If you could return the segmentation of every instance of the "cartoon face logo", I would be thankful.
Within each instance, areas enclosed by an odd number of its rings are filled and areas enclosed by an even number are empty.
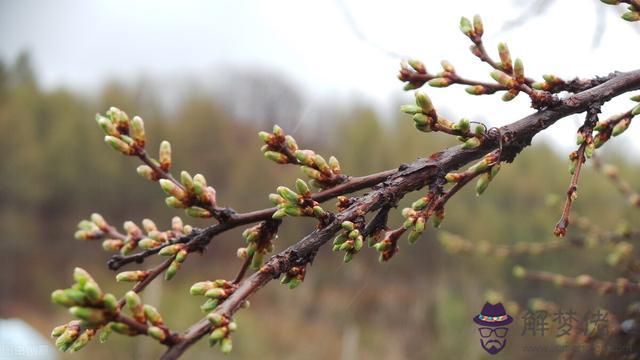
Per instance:
[[[472,319],[478,325],[478,330],[480,337],[480,343],[483,349],[492,355],[494,355],[501,351],[506,346],[507,340],[508,326],[513,320],[513,318],[507,314],[502,303],[492,304],[486,302],[480,313]]]

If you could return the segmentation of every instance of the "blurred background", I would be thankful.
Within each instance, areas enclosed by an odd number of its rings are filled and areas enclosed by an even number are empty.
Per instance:
[[[50,304],[50,291],[69,286],[74,266],[86,268],[106,290],[121,296],[130,286],[116,283],[105,262],[109,257],[97,243],[86,243],[72,239],[78,221],[97,211],[113,224],[152,218],[163,229],[178,212],[165,207],[161,189],[136,175],[137,160],[121,156],[105,146],[93,116],[113,106],[144,118],[152,150],[165,138],[173,144],[174,169],[204,174],[217,190],[219,203],[243,212],[270,206],[267,194],[301,176],[298,168],[280,166],[263,158],[256,133],[277,123],[294,136],[302,147],[339,158],[344,172],[356,176],[389,169],[456,143],[454,138],[416,132],[409,117],[398,114],[398,105],[414,101],[395,77],[400,58],[421,58],[430,70],[446,57],[461,73],[487,80],[489,70],[468,52],[468,40],[458,30],[459,16],[483,15],[488,48],[506,40],[514,57],[522,57],[529,77],[552,73],[564,78],[587,77],[638,68],[639,26],[619,20],[620,9],[587,0],[581,6],[559,1],[459,1],[452,5],[412,0],[376,2],[350,0],[324,1],[129,1],[0,1],[0,330],[0,358],[98,358],[139,359],[156,358],[163,349],[150,339],[113,336],[105,346],[95,341],[77,355],[60,354],[48,346],[50,329],[71,319],[64,309]],[[321,250],[303,285],[293,292],[273,282],[252,299],[252,308],[238,313],[232,358],[297,359],[476,359],[488,357],[480,347],[472,321],[489,293],[499,292],[505,299],[525,304],[531,297],[544,297],[576,311],[602,306],[622,310],[634,297],[601,297],[588,291],[558,289],[549,284],[518,281],[510,273],[515,263],[574,276],[585,272],[610,281],[619,275],[605,263],[606,249],[571,249],[541,256],[518,256],[506,259],[448,254],[437,241],[440,230],[430,229],[413,248],[402,241],[400,251],[389,263],[378,264],[376,251],[366,249],[348,265],[328,248]],[[549,194],[563,197],[569,182],[567,153],[572,150],[579,118],[566,118],[539,137],[512,165],[505,166],[481,199],[465,190],[450,202],[442,229],[471,239],[498,244],[549,241],[562,208],[545,206]],[[172,282],[157,281],[143,293],[144,301],[158,306],[173,329],[182,330],[201,317],[200,300],[188,295],[188,287],[196,281],[233,277],[241,263],[234,255],[242,241],[239,228],[216,239],[203,256],[192,256]],[[531,113],[524,96],[505,104],[497,97],[469,97],[460,86],[443,89],[427,89],[439,111],[451,119],[465,117],[497,127]],[[580,195],[575,211],[608,230],[637,221],[637,213],[611,183],[588,166],[580,182]],[[623,136],[610,141],[600,153],[636,190],[640,188],[638,129],[633,127]],[[311,221],[284,221],[275,250],[280,251],[313,229]],[[222,358],[218,349],[208,349],[205,340],[186,353],[185,359]],[[532,339],[513,335],[506,356],[527,358],[520,347]],[[605,116],[626,110],[631,106],[626,96],[603,107]],[[399,211],[390,216],[391,226],[402,220]],[[421,196],[410,193],[399,209]],[[208,223],[182,218],[198,227]],[[535,340],[553,343],[553,338]]]

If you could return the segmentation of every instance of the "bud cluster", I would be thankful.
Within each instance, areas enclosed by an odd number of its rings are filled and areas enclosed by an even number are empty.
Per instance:
[[[193,177],[186,171],[182,171],[179,182],[172,179],[160,179],[159,183],[163,191],[169,196],[165,199],[165,203],[171,208],[184,209],[189,216],[200,218],[209,218],[214,216],[216,205],[216,192],[214,188],[208,185],[205,177],[201,174],[197,174]]]
[[[528,270],[523,267],[518,265],[513,268],[513,275],[518,278],[550,282],[559,287],[589,288],[595,290],[602,295],[616,293],[622,295],[632,292],[636,292],[640,291],[640,284],[631,281],[625,278],[618,278],[615,282],[611,282],[598,280],[587,274],[583,274],[576,277],[570,277],[559,274],[541,271],[534,271]]]
[[[142,221],[143,230],[130,220],[123,223],[124,234],[119,233],[114,227],[110,225],[98,214],[91,214],[91,220],[82,220],[78,225],[79,230],[75,234],[76,239],[93,240],[103,240],[103,248],[107,251],[119,251],[124,255],[128,254],[137,248],[146,249],[152,249],[163,245],[168,242],[189,234],[194,229],[189,225],[184,225],[182,221],[179,217],[172,218],[172,229],[163,232],[159,231],[156,225],[152,220],[146,219]]]
[[[305,277],[306,271],[306,266],[293,266],[283,275],[281,279],[281,283],[288,286],[290,290],[295,288],[303,282]]]
[[[237,324],[225,316],[211,312],[207,317],[212,325],[212,330],[209,337],[209,345],[212,347],[219,343],[221,351],[225,354],[229,354],[232,350],[232,341],[230,335],[233,332],[237,329]]]
[[[415,104],[407,105],[402,105],[400,109],[403,112],[412,116],[416,129],[423,132],[435,132],[440,131],[448,134],[457,136],[459,141],[463,142],[463,148],[475,148],[481,145],[484,138],[485,126],[480,124],[476,125],[472,132],[470,121],[466,119],[461,119],[458,123],[454,123],[441,116],[437,115],[431,100],[426,93],[419,91],[415,91]]]
[[[322,220],[327,214],[317,201],[313,200],[311,192],[306,182],[301,179],[297,179],[295,184],[296,186],[296,192],[284,186],[277,187],[277,194],[270,194],[269,199],[276,205],[278,209],[272,216],[273,219],[280,220],[287,216],[302,216],[315,217]]]
[[[497,150],[484,156],[481,160],[464,171],[457,173],[453,172],[446,174],[445,178],[448,182],[459,183],[467,180],[479,175],[475,188],[477,197],[479,196],[485,191],[489,184],[495,177],[500,169],[499,157],[501,151]]]
[[[275,236],[274,231],[270,230],[266,222],[262,222],[254,226],[243,231],[242,235],[247,245],[246,247],[242,247],[237,250],[238,257],[244,259],[251,259],[251,268],[255,270],[259,269],[262,265],[264,258],[266,254],[273,251],[274,247],[273,240]]]
[[[617,136],[625,132],[631,123],[632,120],[635,116],[640,114],[640,104],[634,107],[633,109],[621,114],[613,116],[603,121],[599,121],[593,129],[598,132],[594,136],[593,144],[595,148],[599,148],[610,139],[611,136]]]
[[[285,135],[283,130],[277,125],[275,125],[272,133],[262,131],[258,134],[260,138],[265,144],[261,149],[265,157],[280,164],[300,164],[302,172],[310,178],[309,184],[314,187],[319,189],[323,189],[331,187],[344,181],[345,177],[342,175],[340,165],[338,159],[332,156],[327,161],[323,157],[311,150],[307,150],[299,149],[295,139],[290,135]]]
[[[134,117],[131,121],[125,112],[115,107],[111,107],[104,115],[96,114],[96,121],[105,134],[104,141],[114,149],[123,154],[129,156],[135,156],[141,154],[144,150],[146,139],[143,120],[138,116]]]
[[[345,253],[343,260],[346,263],[350,262],[353,258],[362,248],[364,244],[364,238],[361,233],[362,229],[362,223],[360,222],[355,223],[350,221],[344,221],[341,225],[342,231],[334,238],[332,251],[344,251]]]
[[[70,314],[80,319],[55,327],[52,332],[52,337],[56,338],[56,346],[62,351],[77,351],[84,347],[91,339],[99,328],[108,322],[118,311],[118,301],[113,294],[103,292],[88,272],[80,268],[74,268],[74,278],[75,282],[70,288],[55,290],[51,295],[52,302],[68,308]]]
[[[208,298],[201,308],[203,312],[208,313],[215,309],[218,305],[233,293],[238,286],[226,280],[219,279],[212,281],[204,281],[193,284],[190,289],[190,294],[196,296],[204,296]]]

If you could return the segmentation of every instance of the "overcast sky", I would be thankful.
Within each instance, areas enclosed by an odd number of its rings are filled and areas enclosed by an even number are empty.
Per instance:
[[[563,77],[604,75],[613,70],[631,70],[640,66],[639,27],[619,19],[620,9],[600,4],[598,0],[566,1],[557,0],[541,15],[536,17],[527,4],[534,1],[496,0],[492,1],[460,0],[454,2],[406,0],[383,1],[351,0],[306,1],[298,0],[245,1],[165,0],[50,0],[0,0],[0,58],[7,62],[22,50],[30,51],[40,79],[47,88],[63,85],[82,90],[96,89],[107,78],[134,79],[144,76],[163,78],[186,76],[213,83],[222,78],[218,70],[230,67],[260,67],[284,74],[305,89],[307,105],[330,98],[348,98],[353,96],[376,104],[386,112],[393,99],[411,99],[411,94],[402,92],[396,77],[399,59],[389,52],[421,59],[436,73],[441,59],[450,60],[460,73],[476,79],[489,80],[489,70],[468,52],[469,42],[457,29],[460,16],[482,15],[485,23],[485,42],[493,53],[497,42],[507,41],[514,57],[522,57],[528,77],[538,78],[545,73],[553,73]],[[457,117],[488,120],[494,125],[506,124],[531,112],[525,97],[504,105],[498,97],[474,97],[466,95],[462,87],[451,87],[446,89],[427,89],[436,104],[443,104]],[[567,119],[554,128],[551,136],[568,148],[572,145],[577,119]],[[502,26],[529,10],[528,22],[507,30]],[[607,107],[605,114],[628,110],[630,101],[620,101]],[[599,47],[592,46],[596,33],[600,38]],[[604,30],[598,26],[599,16],[606,24]],[[364,42],[358,31],[369,40]],[[636,126],[634,138],[640,133]]]

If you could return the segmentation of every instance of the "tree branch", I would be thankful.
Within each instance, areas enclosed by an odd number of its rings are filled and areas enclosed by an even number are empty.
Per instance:
[[[393,203],[409,192],[417,190],[441,178],[448,172],[459,168],[465,164],[477,159],[499,147],[499,141],[487,141],[477,148],[465,149],[461,146],[451,147],[426,159],[421,159],[400,168],[370,192],[359,198],[347,209],[340,213],[326,226],[311,233],[295,244],[269,259],[263,267],[240,283],[237,289],[215,309],[214,313],[231,318],[244,301],[270,281],[294,266],[306,265],[312,260],[319,248],[332,238],[335,233],[339,231],[343,222],[376,210]],[[613,74],[607,82],[582,92],[570,96],[560,102],[557,106],[539,111],[499,129],[502,136],[502,149],[501,160],[511,162],[521,150],[530,144],[533,137],[560,119],[569,115],[585,111],[594,103],[603,103],[620,94],[640,88],[640,69],[630,72]],[[167,360],[177,358],[193,344],[211,330],[211,325],[208,319],[204,318],[185,331],[180,341],[170,347],[161,358]]]

